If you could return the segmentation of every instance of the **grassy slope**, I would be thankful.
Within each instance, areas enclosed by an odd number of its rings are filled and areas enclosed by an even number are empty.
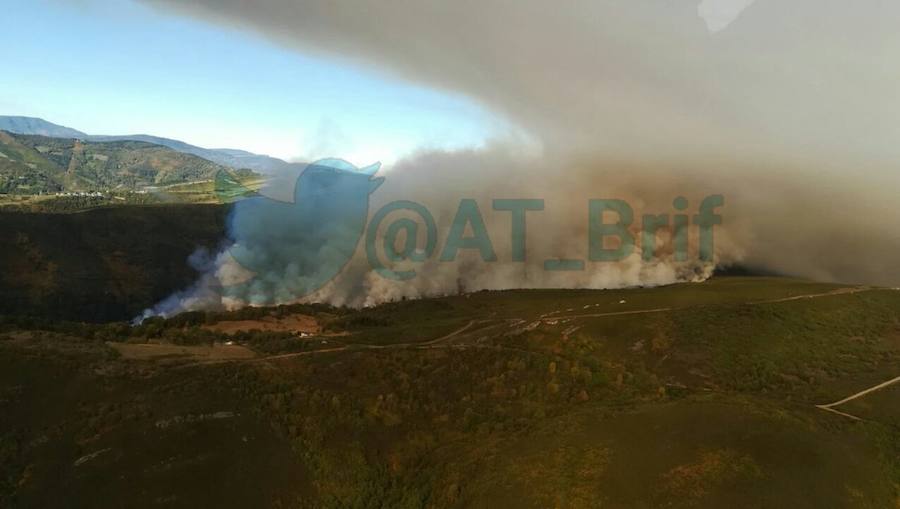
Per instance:
[[[387,345],[436,339],[473,320],[485,322],[430,348],[351,349],[266,362],[172,369],[153,364],[111,360],[103,343],[57,338],[0,341],[1,407],[7,487],[25,505],[46,504],[50,471],[73,499],[110,501],[129,490],[144,489],[158,497],[137,504],[178,507],[206,499],[227,506],[265,506],[278,499],[290,507],[895,507],[898,502],[900,434],[889,419],[880,420],[879,405],[869,402],[871,421],[857,422],[816,409],[812,404],[832,401],[900,373],[900,292],[878,291],[769,303],[761,301],[834,290],[836,286],[767,278],[723,278],[701,284],[637,290],[484,292],[460,297],[398,303],[361,312],[334,314],[334,326],[349,330],[344,343]],[[37,356],[26,367],[12,368],[41,343],[55,349],[84,344],[98,360],[75,360],[79,375],[60,371],[56,384],[45,382],[59,354]],[[215,484],[233,498],[209,490],[228,465],[241,464],[245,449],[231,445],[245,435],[271,437],[259,447],[266,454],[292,449],[291,455],[251,459],[240,480]],[[203,423],[162,433],[151,425],[162,416],[204,413],[227,408],[249,417],[241,422]],[[548,313],[581,314],[672,307],[670,312],[561,320],[526,329],[521,325]],[[89,412],[57,411],[25,418],[5,412],[39,398],[95,409]],[[70,466],[79,456],[108,446],[111,450],[84,469]],[[158,448],[184,460],[170,476],[151,474],[169,463]],[[119,418],[106,422],[96,414],[112,403]],[[891,404],[893,391],[870,395]],[[200,476],[198,483],[179,483],[180,476]],[[204,425],[224,426],[206,433]]]
[[[26,194],[62,191],[66,184],[66,177],[64,168],[43,156],[32,147],[25,144],[15,135],[0,131],[0,159],[0,192],[4,193],[19,192]]]

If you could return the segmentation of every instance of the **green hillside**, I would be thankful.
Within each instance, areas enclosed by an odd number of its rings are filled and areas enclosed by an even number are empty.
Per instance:
[[[199,157],[142,141],[120,141],[96,142],[74,139],[15,134],[0,130],[0,194],[19,195],[34,195],[64,193],[138,193],[157,192],[177,194],[178,186],[212,182],[218,172],[226,172],[246,178],[255,175],[247,169],[237,173],[220,165]]]

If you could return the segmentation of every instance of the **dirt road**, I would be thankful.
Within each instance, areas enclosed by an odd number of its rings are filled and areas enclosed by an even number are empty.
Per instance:
[[[863,420],[856,416],[833,409],[836,407],[858,398],[900,382],[900,376],[897,377],[864,390],[840,400],[833,403],[822,405],[816,405],[817,408],[850,418],[856,420]]]

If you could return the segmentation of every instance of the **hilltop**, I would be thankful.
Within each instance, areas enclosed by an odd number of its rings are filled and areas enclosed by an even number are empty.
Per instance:
[[[0,130],[20,134],[29,134],[53,137],[86,139],[88,135],[80,131],[67,127],[55,124],[40,118],[19,116],[0,116]]]

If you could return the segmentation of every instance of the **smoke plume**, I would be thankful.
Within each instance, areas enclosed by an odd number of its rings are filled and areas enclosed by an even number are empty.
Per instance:
[[[671,254],[671,234],[661,233],[661,248],[652,262],[640,259],[640,250],[621,262],[588,264],[584,271],[547,272],[541,264],[548,258],[587,258],[587,201],[592,198],[619,198],[633,205],[637,224],[643,214],[676,214],[673,199],[687,197],[691,216],[705,195],[724,195],[723,225],[715,227],[718,264],[740,263],[769,271],[828,281],[892,285],[900,284],[900,270],[894,262],[900,250],[900,209],[895,198],[900,157],[900,70],[900,33],[895,29],[900,3],[875,1],[799,0],[787,4],[761,0],[748,4],[713,32],[698,14],[698,1],[574,1],[552,6],[536,0],[486,2],[317,0],[211,1],[146,0],[150,4],[257,34],[301,51],[322,54],[393,77],[465,95],[522,129],[525,138],[497,139],[481,150],[419,153],[402,160],[384,174],[387,182],[370,197],[370,212],[395,199],[419,201],[431,211],[438,225],[438,253],[461,198],[477,201],[499,261],[488,263],[469,250],[453,263],[437,262],[437,255],[415,267],[417,276],[407,281],[387,280],[371,270],[362,247],[340,275],[313,295],[297,295],[282,288],[263,288],[263,294],[218,295],[211,290],[236,269],[223,251],[197,287],[160,310],[281,302],[304,298],[357,306],[393,299],[489,288],[538,287],[607,287],[660,284],[703,278],[712,267],[696,260],[697,231],[691,230],[691,261],[678,263]],[[493,198],[542,198],[546,210],[527,214],[528,260],[511,262],[510,213],[491,210]],[[283,267],[273,267],[267,278],[289,284]],[[706,0],[700,12],[718,12],[715,1]],[[262,253],[279,251],[280,245],[257,245]]]

